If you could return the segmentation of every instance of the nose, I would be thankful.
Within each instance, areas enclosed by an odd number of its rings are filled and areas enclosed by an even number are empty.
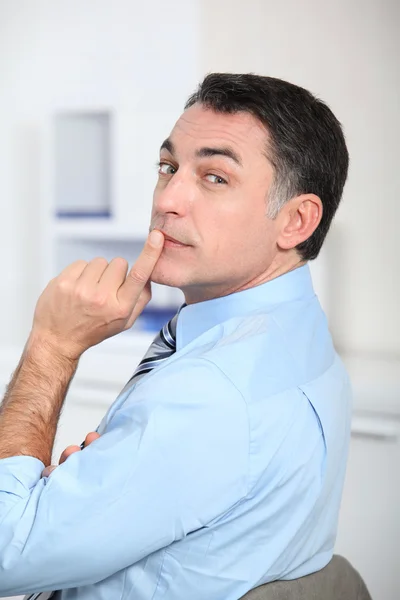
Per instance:
[[[171,177],[168,182],[162,185],[157,185],[154,192],[153,203],[153,213],[162,214],[172,214],[180,216],[184,216],[187,212],[190,204],[193,199],[194,191],[190,183],[188,175],[186,175],[180,170]]]

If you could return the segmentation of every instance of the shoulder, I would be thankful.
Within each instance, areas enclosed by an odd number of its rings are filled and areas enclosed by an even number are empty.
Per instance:
[[[306,382],[311,381],[323,375],[335,361],[335,351],[326,320],[317,300],[312,299],[307,302],[292,303],[288,306],[280,305],[270,312],[259,311],[240,317],[231,318],[212,331],[207,332],[190,351],[191,355],[205,358],[216,365],[241,392],[246,399],[249,393],[253,395],[257,388],[266,396],[273,396],[287,390],[293,389]]]
[[[247,407],[240,392],[218,367],[207,359],[188,357],[156,369],[142,378],[109,422],[107,431],[117,430],[119,437],[123,431],[130,439],[130,445],[135,444],[155,460],[164,464],[166,469],[199,481],[216,482],[228,482],[225,489],[237,499],[245,495],[248,483],[250,432]]]
[[[199,436],[229,444],[236,438],[238,446],[247,452],[249,440],[248,412],[246,403],[241,392],[219,367],[218,365],[204,357],[186,356],[177,361],[167,362],[141,379],[121,407],[119,413],[124,414],[134,413],[136,421],[141,420],[145,422],[151,421],[161,435],[165,435],[167,440],[170,436],[192,437]]]
[[[181,357],[177,360],[169,360],[159,367],[155,369],[139,381],[135,387],[132,396],[136,404],[142,397],[151,396],[154,392],[156,400],[162,396],[170,402],[185,403],[188,398],[193,402],[214,399],[213,405],[222,407],[227,402],[243,406],[243,395],[213,357],[204,352],[199,355],[189,354]]]

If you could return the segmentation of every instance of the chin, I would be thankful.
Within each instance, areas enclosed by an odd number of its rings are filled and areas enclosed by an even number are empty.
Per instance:
[[[196,279],[199,275],[199,269],[194,256],[190,256],[189,258],[184,257],[184,259],[179,256],[170,255],[163,252],[157,262],[154,268],[150,280],[155,283],[181,289],[186,286],[189,286],[196,283]]]
[[[162,268],[158,265],[156,265],[152,273],[150,280],[155,283],[172,287],[180,288],[184,283],[181,273],[175,272],[179,270],[177,269],[167,268]],[[183,269],[179,269],[181,271]]]

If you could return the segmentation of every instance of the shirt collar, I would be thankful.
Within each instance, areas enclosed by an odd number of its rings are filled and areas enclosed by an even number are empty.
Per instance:
[[[266,314],[279,304],[311,297],[314,293],[309,266],[307,264],[267,282],[251,288],[224,296],[188,305],[184,304],[180,309],[177,323],[176,340],[176,349],[179,350],[184,347],[207,330],[233,317],[244,316],[252,312],[262,309]]]

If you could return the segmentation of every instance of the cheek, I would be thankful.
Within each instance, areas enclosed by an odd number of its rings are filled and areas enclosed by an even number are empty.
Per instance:
[[[223,272],[229,271],[234,272],[242,270],[244,264],[248,263],[254,253],[251,247],[252,231],[242,219],[230,218],[226,215],[224,219],[209,218],[204,229],[204,243],[201,248],[201,253],[208,264],[212,264],[215,271],[219,265]]]
[[[153,195],[153,199],[151,211],[151,212],[150,220],[152,224],[152,222],[155,216],[155,192]]]
[[[201,214],[197,213],[197,217],[200,218],[202,225],[201,229],[205,247],[211,252],[217,252],[228,254],[236,250],[251,246],[251,240],[262,236],[261,232],[266,226],[262,219],[258,217],[250,211],[236,210],[233,202],[231,207],[224,207],[227,209],[214,212],[211,210],[203,210]]]
[[[158,199],[160,194],[159,186],[157,183],[154,189],[152,201],[152,216],[155,214],[157,206]]]
[[[248,264],[261,265],[270,258],[275,242],[275,231],[273,223],[263,214],[259,213],[258,215],[254,214],[250,214],[244,215],[237,225],[235,234],[232,238],[232,244],[234,247],[236,257],[240,257],[240,261]]]

